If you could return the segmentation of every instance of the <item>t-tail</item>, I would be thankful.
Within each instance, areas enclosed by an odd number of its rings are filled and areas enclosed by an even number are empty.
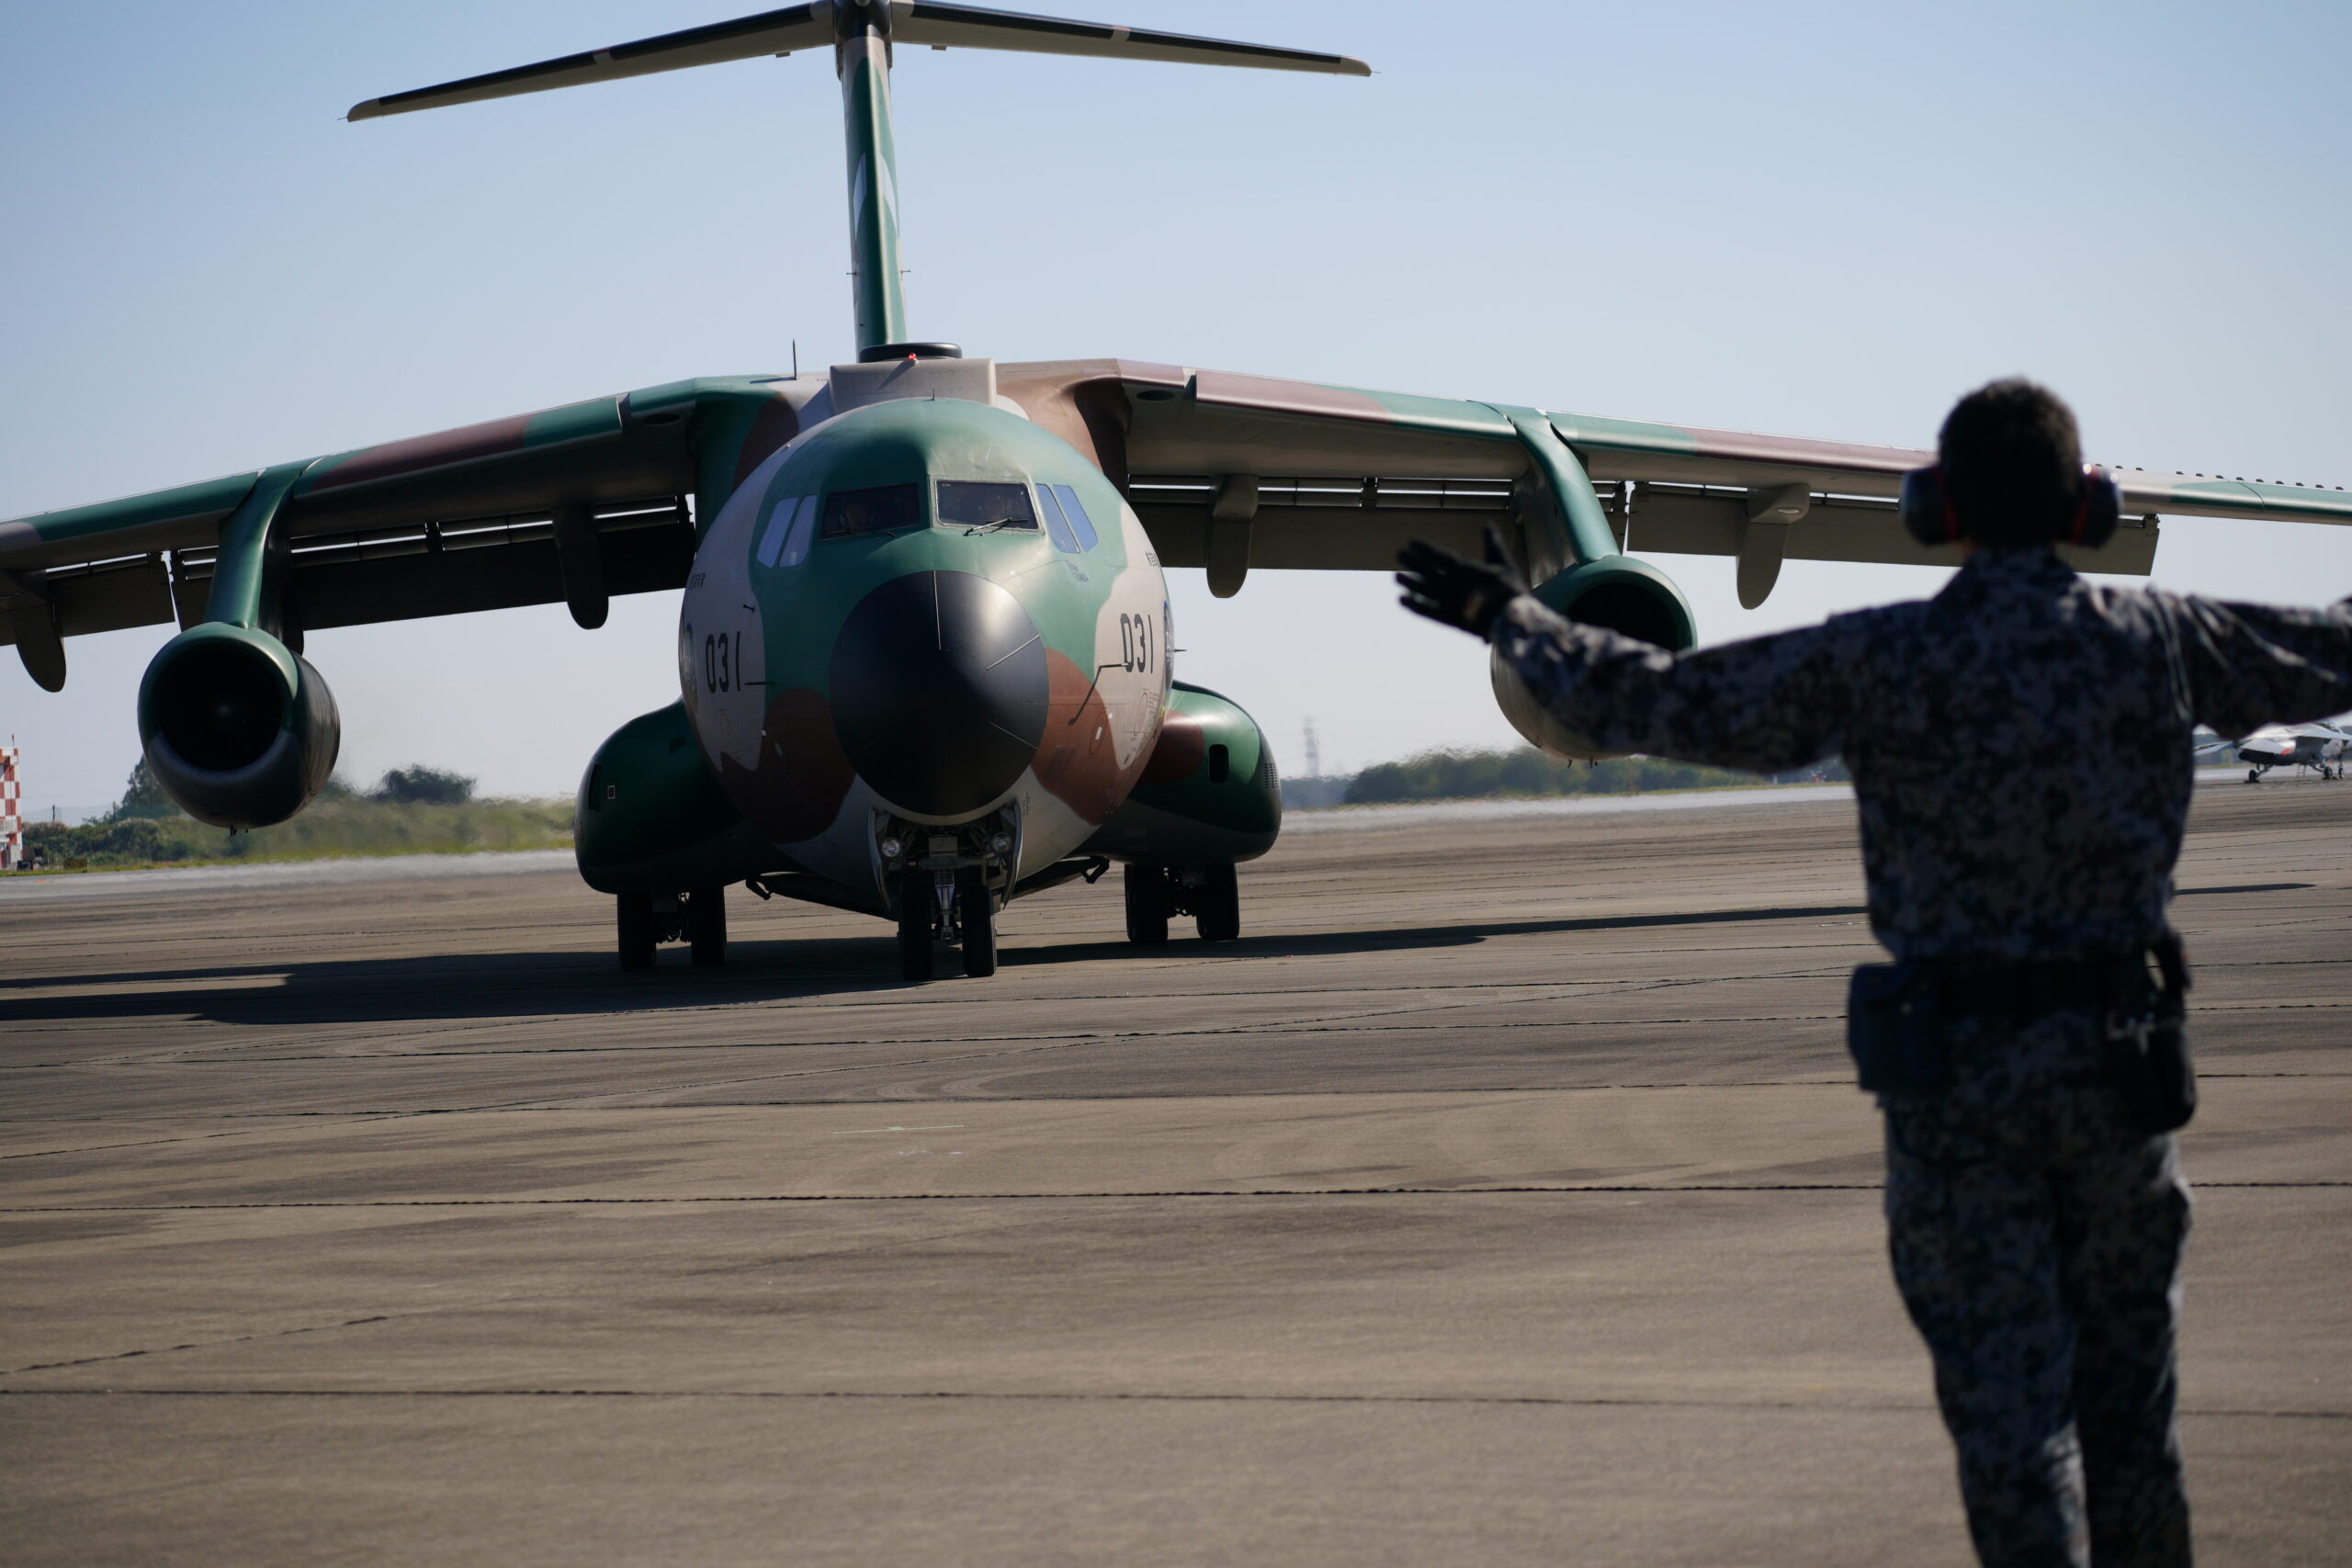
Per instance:
[[[916,0],[817,0],[804,4],[368,100],[348,111],[353,120],[822,47],[833,51],[844,113],[856,340],[862,360],[891,357],[909,337],[899,259],[899,226],[888,76],[893,45],[981,49],[1361,75],[1371,73],[1363,62],[1332,54]]]

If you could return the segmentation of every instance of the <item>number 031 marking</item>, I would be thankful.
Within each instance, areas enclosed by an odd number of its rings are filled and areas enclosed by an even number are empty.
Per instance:
[[[1128,672],[1149,672],[1156,669],[1156,651],[1153,622],[1148,616],[1141,615],[1121,615],[1120,632],[1122,643],[1123,667]]]

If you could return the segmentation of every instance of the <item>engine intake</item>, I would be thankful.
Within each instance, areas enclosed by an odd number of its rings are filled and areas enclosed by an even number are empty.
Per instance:
[[[1623,554],[1588,561],[1556,575],[1532,590],[1535,597],[1551,608],[1577,622],[1602,626],[1678,653],[1696,643],[1695,619],[1686,597],[1669,577],[1647,561]],[[1498,652],[1491,656],[1490,677],[1498,705],[1514,728],[1537,748],[1565,758],[1590,761],[1610,755],[1543,709]]]
[[[332,694],[318,671],[276,638],[257,630],[210,622],[184,631],[160,651],[142,678],[138,706],[140,730],[147,761],[162,788],[191,817],[218,827],[249,829],[289,819],[326,784],[339,753],[340,717]]]

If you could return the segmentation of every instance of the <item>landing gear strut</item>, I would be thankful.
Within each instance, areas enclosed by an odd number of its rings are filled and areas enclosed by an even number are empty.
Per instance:
[[[660,943],[683,940],[690,944],[693,964],[712,967],[725,964],[727,933],[723,886],[708,886],[661,898],[646,893],[623,893],[616,897],[617,959],[624,971],[653,968]]]
[[[1125,920],[1129,940],[1141,945],[1166,942],[1170,915],[1192,913],[1200,939],[1209,942],[1231,941],[1240,934],[1237,872],[1232,864],[1182,869],[1132,863],[1125,870]]]

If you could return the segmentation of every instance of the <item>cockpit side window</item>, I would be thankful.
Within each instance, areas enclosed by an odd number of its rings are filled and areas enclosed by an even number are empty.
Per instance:
[[[824,498],[820,536],[826,539],[900,532],[922,525],[921,501],[918,485],[906,483],[831,492]]]
[[[769,522],[756,556],[763,566],[788,569],[799,565],[808,556],[816,518],[817,505],[816,497],[805,496],[780,499],[771,511]]]
[[[1054,485],[1048,487],[1060,504],[1081,551],[1092,549],[1099,541],[1095,527],[1081,503],[1073,487],[1067,485]]]
[[[939,526],[991,531],[1005,529],[1036,530],[1038,523],[1026,483],[940,480],[937,487],[937,521]]]
[[[1066,553],[1077,553],[1081,547],[1051,486],[1041,484],[1038,488],[1038,494],[1043,506],[1046,525],[1050,538],[1057,549]]]

